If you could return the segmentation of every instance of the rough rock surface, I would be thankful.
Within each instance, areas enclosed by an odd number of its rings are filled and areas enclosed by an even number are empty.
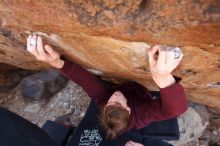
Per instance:
[[[209,108],[211,115],[211,119],[210,120],[211,124],[219,128],[220,130],[220,110],[212,109],[214,108]]]
[[[68,79],[63,76],[59,71],[54,69],[49,69],[51,70],[44,70],[42,71],[27,77],[21,80],[21,92],[23,97],[28,100],[33,101],[38,101],[43,99],[47,99],[49,98],[58,92],[66,86],[67,82]]]
[[[180,131],[180,139],[176,141],[173,141],[169,142],[176,146],[184,145],[185,144],[193,141],[194,140],[199,138],[203,133],[206,127],[209,123],[209,120],[208,113],[207,109],[203,106],[195,105],[194,103],[194,106],[190,106],[186,113],[185,113],[178,118],[178,122]]]
[[[76,127],[84,115],[85,111],[86,110],[89,103],[90,99],[87,95],[82,89],[74,83],[73,82],[69,82],[66,87],[52,97],[46,101],[47,100],[43,100],[39,102],[30,102],[26,100],[22,97],[21,91],[20,84],[10,93],[0,105],[16,113],[35,124],[41,127],[46,121],[47,120],[53,120],[59,116],[59,115],[70,114],[71,114],[71,121]]]
[[[19,82],[25,77],[30,75],[38,71],[32,71],[19,68],[6,64],[2,63],[0,63],[0,93],[2,93],[7,92],[11,90],[15,87],[16,87]]]
[[[185,55],[184,59],[173,74],[183,77],[183,83],[191,100],[216,108],[220,108],[220,36],[220,4],[219,0],[187,0],[183,1],[177,0],[76,0],[58,0],[48,1],[40,0],[36,1],[32,0],[17,0],[13,1],[0,1],[0,62],[17,66],[22,68],[29,69],[49,68],[49,66],[38,61],[25,51],[25,39],[28,31],[34,31],[44,36],[44,40],[51,44],[72,60],[86,67],[95,69],[102,72],[100,73],[109,79],[125,79],[134,80],[141,83],[151,89],[156,89],[156,86],[152,82],[147,61],[147,57],[146,52],[149,47],[155,44],[163,44],[181,46]]]

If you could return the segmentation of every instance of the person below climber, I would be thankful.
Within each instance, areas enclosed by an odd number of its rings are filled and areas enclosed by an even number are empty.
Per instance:
[[[54,50],[48,45],[43,46],[42,37],[35,34],[30,34],[27,39],[27,51],[36,57],[37,60],[45,62],[58,69],[71,80],[81,86],[96,103],[98,106],[100,111],[100,122],[105,132],[108,139],[113,139],[123,133],[132,129],[140,129],[148,125],[154,121],[160,121],[173,118],[178,116],[186,111],[188,107],[187,100],[184,90],[180,83],[181,78],[172,76],[171,72],[176,68],[182,59],[183,54],[179,48],[170,46],[160,45],[153,46],[152,48],[148,49],[149,65],[153,80],[158,86],[160,90],[160,97],[153,98],[149,91],[143,86],[135,82],[128,82],[118,85],[101,80],[100,78],[90,73],[82,67],[71,61],[66,58],[63,61],[60,54]]]

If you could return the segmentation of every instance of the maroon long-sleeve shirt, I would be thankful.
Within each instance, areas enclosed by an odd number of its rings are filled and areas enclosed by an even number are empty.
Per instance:
[[[87,93],[97,104],[101,109],[105,105],[113,92],[119,90],[124,94],[127,99],[128,106],[131,108],[130,122],[127,130],[133,129],[137,129],[142,128],[150,124],[151,122],[164,120],[176,117],[186,111],[188,107],[187,100],[184,90],[180,83],[180,79],[176,77],[176,83],[168,87],[160,89],[160,98],[153,99],[150,93],[146,88],[139,84],[135,82],[129,82],[119,85],[108,83],[105,82],[98,77],[90,73],[86,70],[80,66],[66,59],[64,66],[60,71],[65,75],[71,80],[81,86]]]

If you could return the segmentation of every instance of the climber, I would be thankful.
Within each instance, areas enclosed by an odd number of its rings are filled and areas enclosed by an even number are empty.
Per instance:
[[[101,125],[105,132],[108,139],[113,139],[125,132],[134,129],[140,129],[148,125],[154,121],[161,121],[173,118],[179,116],[187,110],[187,99],[183,88],[180,83],[181,78],[172,76],[171,72],[175,69],[183,58],[183,54],[180,48],[176,47],[161,45],[156,45],[149,49],[148,48],[149,65],[153,80],[158,86],[160,90],[160,95],[157,97],[153,97],[150,92],[143,86],[135,82],[128,82],[118,85],[101,80],[100,78],[88,72],[80,66],[64,57],[64,58],[49,45],[43,45],[42,41],[42,37],[35,34],[30,34],[27,39],[27,51],[36,57],[40,61],[45,62],[58,69],[71,80],[81,86],[95,102],[100,110],[100,115],[99,117]]]

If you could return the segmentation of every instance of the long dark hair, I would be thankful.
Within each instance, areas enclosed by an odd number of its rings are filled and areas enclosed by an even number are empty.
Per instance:
[[[104,106],[101,113],[100,117],[101,125],[103,129],[105,132],[107,138],[109,139],[113,139],[119,135],[128,125],[129,121],[129,112],[124,108],[120,106],[114,105],[110,105],[108,106]]]

